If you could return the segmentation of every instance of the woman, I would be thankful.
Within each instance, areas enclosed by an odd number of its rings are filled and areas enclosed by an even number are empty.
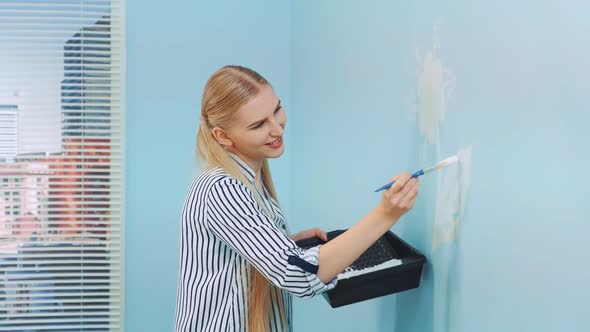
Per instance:
[[[286,120],[285,111],[269,83],[255,71],[239,66],[226,66],[214,73],[207,82],[202,99],[201,117],[197,140],[198,155],[207,165],[206,170],[193,182],[186,199],[182,215],[179,283],[175,327],[176,331],[292,331],[291,294],[301,297],[312,297],[333,288],[337,282],[336,277],[392,226],[413,206],[418,192],[418,183],[406,173],[393,177],[398,180],[391,188],[383,193],[380,203],[347,231],[328,243],[305,250],[298,247],[294,241],[315,236],[327,241],[326,234],[317,228],[289,236],[273,184],[267,159],[280,157],[284,151],[283,136]]]

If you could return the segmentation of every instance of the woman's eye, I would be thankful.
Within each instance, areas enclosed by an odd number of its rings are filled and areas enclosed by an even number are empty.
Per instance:
[[[260,128],[263,124],[265,122],[262,122],[253,127],[253,129],[255,129]]]

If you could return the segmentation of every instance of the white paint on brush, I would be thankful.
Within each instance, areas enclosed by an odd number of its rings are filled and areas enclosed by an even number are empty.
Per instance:
[[[460,160],[459,159],[457,156],[453,156],[448,158],[436,164],[437,169],[438,168],[442,168],[456,163]]]

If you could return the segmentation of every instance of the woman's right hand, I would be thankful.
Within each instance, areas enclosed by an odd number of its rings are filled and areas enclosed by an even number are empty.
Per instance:
[[[412,174],[404,173],[391,178],[397,182],[389,189],[382,193],[382,198],[378,205],[365,216],[343,233],[330,241],[320,246],[320,252],[318,260],[319,264],[317,275],[323,283],[327,283],[348,267],[398,221],[401,216],[412,208],[418,192],[418,183],[416,179],[410,179]]]
[[[381,201],[377,207],[378,211],[385,216],[392,219],[395,222],[402,216],[412,208],[417,197],[418,191],[418,182],[417,178],[412,178],[410,173],[405,172],[393,177],[389,182],[396,180],[396,182],[387,190],[383,192]]]

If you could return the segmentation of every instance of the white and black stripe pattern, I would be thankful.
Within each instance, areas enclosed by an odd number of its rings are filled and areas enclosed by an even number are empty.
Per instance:
[[[175,332],[216,331],[247,331],[249,275],[248,262],[255,267],[274,285],[281,288],[286,311],[287,331],[292,331],[292,294],[301,297],[309,297],[323,293],[336,285],[337,278],[324,285],[316,275],[318,262],[319,246],[305,250],[299,247],[290,239],[281,209],[265,188],[263,193],[253,192],[221,168],[214,168],[205,172],[193,181],[184,205],[181,222],[180,267],[175,325]],[[281,319],[277,306],[273,305],[269,330],[279,332]],[[236,156],[232,155],[247,179],[253,183],[255,174],[250,167]],[[266,216],[254,196],[258,194],[271,215]]]

